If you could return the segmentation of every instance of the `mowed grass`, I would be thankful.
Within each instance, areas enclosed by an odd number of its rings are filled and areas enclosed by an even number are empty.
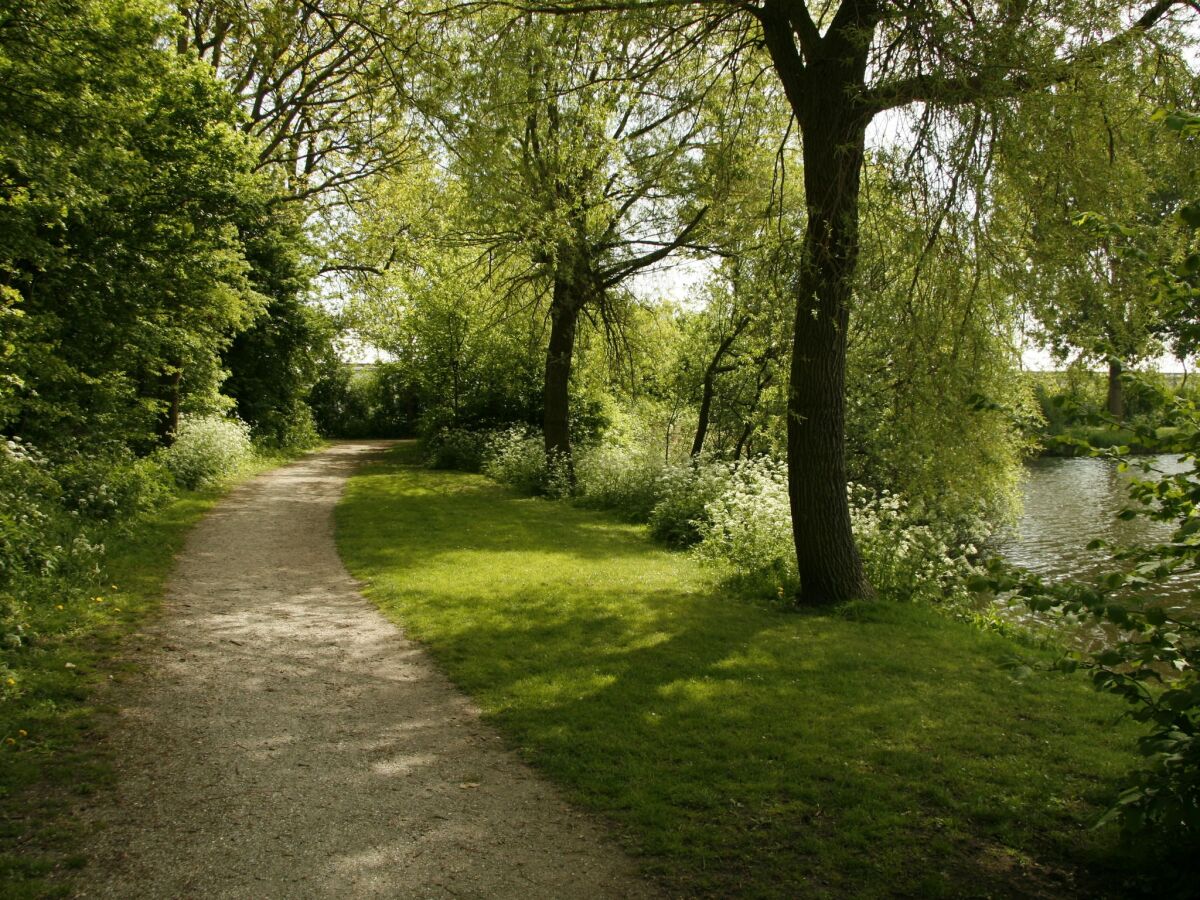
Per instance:
[[[1116,721],[1123,708],[1076,677],[1046,673],[1016,680],[1008,664],[1037,652],[916,606],[858,604],[834,613],[804,614],[730,598],[688,556],[657,548],[641,529],[564,503],[519,497],[482,477],[420,469],[409,445],[353,477],[336,517],[340,551],[376,603],[430,649],[452,679],[477,700],[487,716],[525,757],[567,789],[576,802],[607,817],[629,848],[672,894],[753,897],[836,896],[1086,896],[1129,894],[1145,876],[1117,850],[1113,832],[1090,828],[1136,760],[1132,726]]]
[[[70,894],[69,874],[87,863],[78,850],[83,835],[69,814],[74,803],[112,783],[112,761],[101,740],[110,723],[103,685],[134,670],[134,664],[122,656],[123,641],[160,608],[168,577],[189,530],[227,493],[228,485],[183,494],[147,518],[106,539],[107,552],[101,578],[82,596],[61,598],[62,603],[30,609],[28,625],[35,637],[24,647],[9,653],[6,660],[21,676],[22,693],[0,705],[0,898],[63,896]],[[255,458],[234,481],[240,481],[285,463],[290,456]]]

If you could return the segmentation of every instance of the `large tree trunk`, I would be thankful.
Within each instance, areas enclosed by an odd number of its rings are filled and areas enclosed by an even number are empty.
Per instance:
[[[544,392],[544,445],[549,462],[566,461],[568,479],[573,479],[569,418],[569,386],[575,337],[580,306],[569,283],[555,279],[550,313],[551,329],[546,358]]]
[[[851,530],[846,492],[844,406],[847,329],[850,297],[858,259],[858,209],[866,127],[873,113],[865,106],[864,93],[869,47],[881,13],[879,3],[844,1],[824,36],[792,28],[785,4],[765,3],[759,18],[767,48],[801,130],[808,220],[798,280],[787,414],[789,497],[801,584],[797,602],[803,605],[827,604],[872,595]],[[808,57],[802,60],[795,39],[808,43]]]
[[[1106,407],[1108,414],[1118,421],[1123,421],[1125,412],[1123,385],[1120,377],[1123,371],[1122,363],[1114,357],[1110,357],[1108,369]]]
[[[854,107],[843,72],[822,73],[821,67],[810,67],[809,88],[798,111],[802,131],[808,220],[798,281],[787,416],[789,493],[800,580],[800,605],[830,604],[873,595],[851,530],[845,462],[845,377],[849,307],[858,255],[858,209],[867,117]]]
[[[850,292],[858,251],[856,233],[858,168],[844,165],[845,148],[821,147],[832,140],[805,140],[805,159],[809,217],[797,298],[787,418],[789,493],[801,585],[799,602],[809,605],[839,602],[871,594],[851,530],[845,463],[845,385],[846,347]],[[841,180],[845,191],[828,191],[825,186]]]

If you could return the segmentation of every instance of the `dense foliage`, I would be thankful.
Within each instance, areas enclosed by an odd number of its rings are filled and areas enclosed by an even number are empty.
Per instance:
[[[178,490],[212,483],[236,470],[251,455],[251,437],[274,448],[309,445],[316,437],[305,401],[332,332],[306,301],[310,283],[301,210],[279,206],[279,173],[259,165],[256,143],[243,132],[243,113],[211,67],[172,47],[177,21],[167,7],[153,1],[51,0],[45,4],[0,3],[0,381],[1,480],[4,499],[0,527],[0,642],[13,654],[37,637],[30,623],[94,590],[106,543]],[[9,674],[2,689],[20,691],[20,675]],[[226,416],[236,408],[247,425]]]
[[[13,652],[30,644],[29,610],[89,591],[108,539],[176,491],[220,483],[256,452],[310,447],[319,437],[421,437],[431,467],[474,469],[523,491],[617,512],[755,593],[813,606],[876,596],[966,610],[979,545],[1016,515],[1022,456],[1098,445],[1194,448],[1193,388],[1139,370],[1164,347],[1194,355],[1200,342],[1196,118],[1160,111],[1161,129],[1144,127],[1152,109],[1196,104],[1195,43],[1181,4],[1001,3],[896,6],[844,0],[833,8],[802,3],[626,3],[619,16],[565,0],[518,12],[503,4],[400,5],[374,0],[167,3],[163,0],[0,0],[0,640]],[[1110,595],[1143,586],[1118,573],[1110,585],[1085,590],[1010,580],[1039,604],[1088,612],[1138,632],[1107,656],[1082,661],[1156,724],[1154,752],[1195,733],[1192,628],[1179,615],[1117,606]],[[1195,753],[1185,740],[1125,807],[1158,824],[1190,823]],[[1177,540],[1137,561],[1141,579],[1184,564],[1191,545],[1192,481],[1140,487],[1147,514],[1179,520]],[[1023,373],[1018,335],[1031,329],[1069,368],[1055,375]],[[1160,690],[1142,690],[1169,662],[1183,673]],[[0,690],[20,692],[16,669]]]

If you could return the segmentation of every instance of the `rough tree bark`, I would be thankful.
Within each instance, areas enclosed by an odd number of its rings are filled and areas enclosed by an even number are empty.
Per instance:
[[[789,494],[801,586],[797,600],[802,605],[824,605],[872,595],[852,533],[846,489],[845,444],[845,375],[849,306],[859,251],[858,214],[866,128],[872,115],[864,102],[867,48],[879,14],[872,4],[847,2],[805,66],[797,55],[789,23],[784,15],[762,17],[764,37],[802,133],[807,219],[797,291],[787,413]]]

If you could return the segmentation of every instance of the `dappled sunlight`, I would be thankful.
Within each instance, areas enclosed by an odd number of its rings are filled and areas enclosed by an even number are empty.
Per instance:
[[[1040,814],[1044,800],[1030,767],[1054,767],[1056,783],[1070,785],[1075,809],[1086,809],[1102,778],[1076,776],[1088,752],[1063,726],[1097,702],[1080,683],[1011,680],[1003,667],[1014,648],[1000,639],[950,622],[921,607],[865,605],[849,614],[791,614],[775,606],[732,599],[690,557],[651,546],[643,530],[561,502],[520,499],[480,478],[393,466],[391,480],[353,481],[338,515],[340,537],[358,574],[370,580],[373,598],[432,647],[447,670],[531,757],[611,816],[633,816],[648,847],[666,855],[697,847],[751,869],[772,847],[805,845],[805,829],[837,832],[839,850],[818,841],[819,854],[851,854],[839,864],[826,857],[819,868],[848,864],[882,872],[902,864],[893,847],[906,846],[928,866],[967,866],[957,835],[990,815],[1001,842],[1030,843],[1024,820]],[[435,499],[406,490],[428,478],[439,486],[458,478],[470,488]],[[1098,750],[1085,769],[1115,775],[1114,754]],[[884,855],[866,851],[882,841],[893,845]],[[815,863],[799,855],[797,872]]]
[[[127,714],[139,727],[124,734],[148,746],[123,750],[122,808],[109,814],[105,839],[125,867],[115,897],[135,883],[157,896],[189,896],[200,882],[221,896],[258,896],[255,886],[265,879],[277,896],[397,896],[415,885],[450,896],[478,888],[485,896],[516,896],[533,887],[544,896],[567,896],[588,872],[608,897],[646,894],[628,865],[590,824],[576,821],[562,802],[511,756],[465,697],[453,690],[420,649],[364,602],[329,540],[330,512],[358,446],[291,467],[249,486],[197,528],[179,564],[162,630],[149,637],[156,677]],[[572,687],[576,696],[602,691],[610,679],[600,676]],[[215,875],[207,851],[219,840],[222,859]]]

